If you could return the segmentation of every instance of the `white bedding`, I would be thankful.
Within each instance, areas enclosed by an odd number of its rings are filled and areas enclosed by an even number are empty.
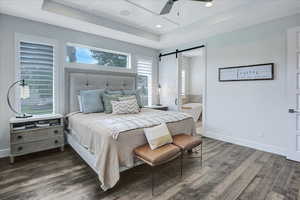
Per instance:
[[[154,112],[156,111],[149,112],[149,110],[145,111],[138,114],[126,115],[118,115],[118,117],[112,117],[107,119],[103,119],[98,121],[100,123],[109,130],[111,131],[111,134],[114,139],[117,139],[120,133],[130,130],[141,128],[151,127],[157,125],[159,125],[163,123],[174,122],[189,118],[191,116],[184,113],[178,112],[170,112],[172,111],[166,112]]]
[[[67,116],[69,123],[68,127],[76,134],[76,137],[79,143],[88,149],[96,158],[96,169],[98,172],[99,179],[101,182],[101,187],[105,190],[113,187],[118,181],[120,177],[119,172],[121,166],[128,167],[134,167],[134,160],[133,149],[139,146],[147,143],[143,128],[138,128],[120,133],[117,140],[112,138],[111,130],[108,126],[103,126],[103,120],[120,118],[120,115],[116,115],[100,113],[82,114],[84,113],[72,113]],[[195,123],[191,117],[186,118],[175,122],[166,123],[172,135],[175,135],[180,133],[195,134]],[[160,111],[149,109],[142,109],[141,113],[126,115],[132,117],[134,115],[140,116],[140,115],[153,113],[154,114],[164,113],[167,111]],[[122,117],[127,116],[122,114]]]
[[[199,119],[202,112],[202,104],[200,103],[186,103],[188,104],[183,104],[182,107],[182,112],[186,113],[192,116],[195,122],[197,122]]]

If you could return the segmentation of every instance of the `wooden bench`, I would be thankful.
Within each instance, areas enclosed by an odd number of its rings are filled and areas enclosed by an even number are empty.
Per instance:
[[[152,196],[154,193],[154,172],[153,168],[156,166],[161,165],[175,159],[175,158],[180,157],[181,153],[181,149],[177,146],[172,144],[167,144],[158,148],[154,150],[151,150],[150,146],[147,144],[141,146],[134,149],[134,152],[137,158],[143,161],[149,165],[151,166],[152,186]],[[181,162],[181,169],[182,167],[182,160]]]
[[[182,161],[183,157],[185,151],[192,152],[194,148],[199,146],[200,144],[201,146],[201,156],[200,154],[201,161],[201,168],[202,166],[202,147],[203,143],[201,138],[194,136],[193,136],[186,134],[180,134],[173,136],[173,144],[179,147],[182,152]],[[183,166],[181,168],[181,175],[182,177],[182,172]],[[199,158],[197,157],[189,157],[192,158]]]
[[[202,165],[202,142],[201,138],[185,134],[181,134],[173,136],[173,144],[167,144],[158,148],[154,150],[152,150],[148,144],[143,145],[134,149],[134,152],[137,158],[141,160],[150,166],[151,166],[152,186],[152,196],[154,193],[154,172],[153,168],[159,165],[161,165],[177,158],[178,157],[180,157],[180,173],[182,177],[183,164],[182,161],[184,152],[187,151],[191,151],[196,147],[200,145],[201,145],[201,167]]]

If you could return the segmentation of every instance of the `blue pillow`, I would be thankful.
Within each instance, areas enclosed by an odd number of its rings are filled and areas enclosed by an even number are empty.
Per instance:
[[[123,95],[135,95],[137,100],[137,102],[140,108],[144,107],[143,106],[143,105],[140,94],[142,92],[139,90],[122,90]]]
[[[85,113],[90,113],[103,112],[104,110],[104,108],[102,100],[102,96],[104,92],[103,88],[98,90],[84,90],[80,91],[80,96],[82,112]]]

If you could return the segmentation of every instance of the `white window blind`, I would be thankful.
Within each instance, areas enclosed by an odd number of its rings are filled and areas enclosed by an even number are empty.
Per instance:
[[[186,95],[186,71],[184,70],[182,70],[181,77],[182,84],[181,87],[181,95],[184,96]]]
[[[26,99],[21,99],[21,111],[24,113],[39,115],[42,114],[49,114],[54,112],[54,61],[54,47],[49,45],[20,41],[20,75],[21,79],[24,79],[29,86],[30,90],[30,97]]]
[[[138,84],[136,85],[139,87],[137,88],[142,90],[142,100],[144,105],[152,105],[152,60],[138,58],[137,61],[137,68],[138,80]]]

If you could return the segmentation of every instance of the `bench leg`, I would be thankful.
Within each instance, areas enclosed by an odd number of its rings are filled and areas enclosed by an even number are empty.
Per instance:
[[[182,152],[180,158],[180,173],[182,179],[183,173],[183,156],[184,152]]]
[[[191,149],[187,150],[188,154],[194,154],[192,153],[199,154],[199,150],[200,152],[200,156],[193,156],[191,155],[187,157],[183,157],[182,159],[186,158],[188,159],[192,159],[196,158],[200,159],[201,163],[200,164],[202,169],[203,163],[203,142],[197,147],[199,148],[200,145],[200,150],[198,149],[196,149],[194,152],[193,149]]]
[[[14,164],[14,156],[10,156],[10,164]]]
[[[154,167],[151,167],[151,177],[152,181],[151,179],[152,189],[152,196],[154,196]]]
[[[203,161],[203,150],[202,145],[203,147],[203,141],[201,144],[201,169],[202,167],[203,163],[202,165]]]

